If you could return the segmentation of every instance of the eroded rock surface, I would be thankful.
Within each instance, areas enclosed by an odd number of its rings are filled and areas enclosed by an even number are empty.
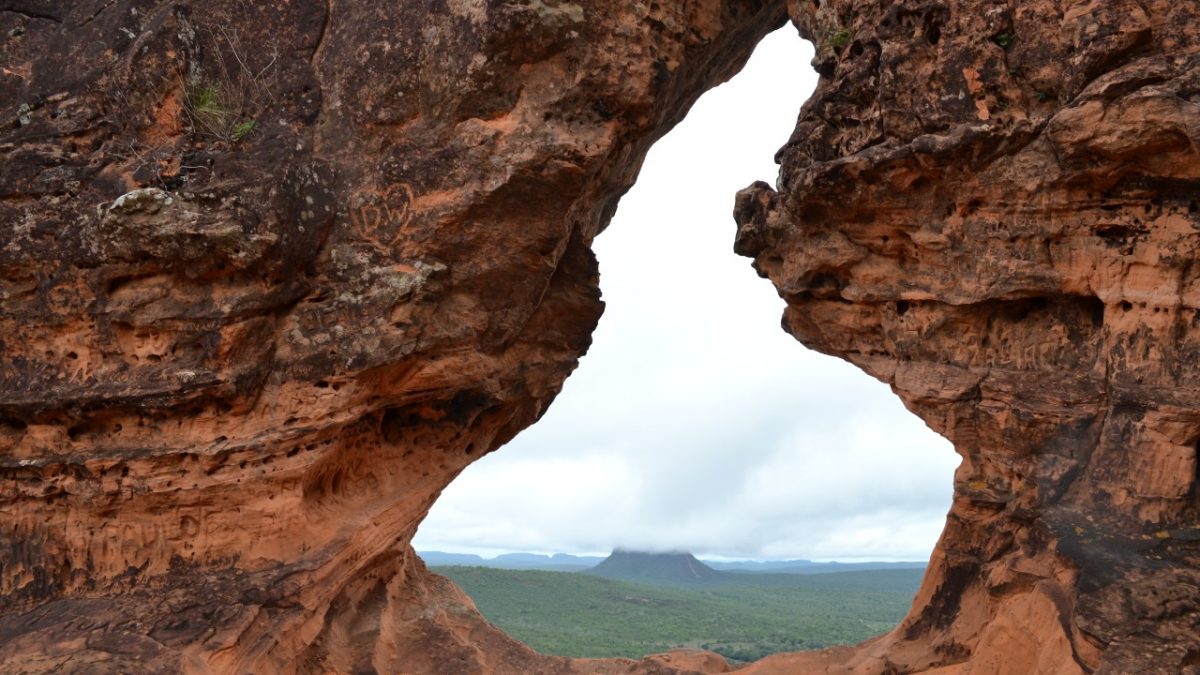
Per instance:
[[[759,184],[738,196],[738,246],[789,302],[785,326],[805,344],[851,360],[887,382],[964,456],[950,520],[912,614],[896,632],[860,647],[764,660],[754,672],[1183,672],[1200,667],[1196,447],[1200,432],[1197,229],[1200,224],[1200,61],[1195,7],[1185,2],[792,1],[568,2],[553,0],[292,1],[20,0],[0,4],[0,671],[165,672],[661,673],[724,669],[710,654],[682,653],[640,661],[543,658],[485,623],[459,589],[423,569],[408,541],[440,490],[464,467],[539,418],[585,350],[602,307],[590,244],[635,176],[645,151],[705,89],[734,74],[760,37],[790,16],[817,47],[821,84],[784,151],[778,190]]]
[[[831,668],[830,672],[911,672],[944,666],[961,673],[1200,673],[1200,510],[1196,450],[1200,434],[1200,155],[1200,33],[1196,5],[1176,2],[865,2],[796,0],[790,10],[818,51],[815,64],[824,77],[784,149],[778,190],[759,183],[738,195],[738,247],[786,298],[785,328],[808,346],[849,360],[893,386],[909,408],[954,443],[964,460],[956,475],[954,506],[913,610],[896,632],[856,650],[806,657],[776,657],[750,670],[759,673]]]
[[[652,142],[680,119],[700,93],[734,74],[760,38],[787,18],[783,5],[752,0],[612,3],[459,0],[295,2],[113,0],[70,2],[0,2],[0,473],[0,671],[43,672],[675,672],[664,660],[576,662],[542,657],[485,624],[458,589],[425,571],[408,542],[438,493],[461,469],[539,418],[585,350],[602,307],[590,241],[607,222]]]

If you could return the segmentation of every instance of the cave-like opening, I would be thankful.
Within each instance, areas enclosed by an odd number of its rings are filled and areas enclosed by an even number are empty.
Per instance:
[[[473,464],[443,493],[413,541],[417,550],[493,556],[517,552],[574,554],[586,561],[618,548],[640,551],[687,551],[710,560],[905,561],[927,560],[950,504],[953,469],[959,460],[948,443],[908,412],[886,386],[845,362],[807,350],[777,327],[783,304],[767,282],[756,277],[746,260],[730,254],[734,228],[729,216],[734,193],[751,182],[775,177],[774,153],[791,132],[797,111],[815,84],[811,50],[790,25],[765,38],[746,67],[733,80],[705,94],[682,123],[653,147],[634,188],[623,198],[611,226],[595,242],[607,308],[589,352],[546,416],[500,451]],[[570,656],[620,655],[564,650]],[[824,646],[800,640],[792,648]]]

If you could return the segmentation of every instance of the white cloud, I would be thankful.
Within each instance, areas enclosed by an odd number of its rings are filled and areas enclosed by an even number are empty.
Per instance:
[[[783,304],[768,281],[757,278],[748,260],[732,254],[734,192],[756,180],[774,181],[773,153],[787,140],[802,102],[816,81],[808,66],[812,50],[787,26],[764,41],[743,73],[703,97],[681,125],[653,148],[636,186],[624,197],[611,227],[595,242],[607,308],[590,351],[544,418],[501,450],[471,465],[445,492],[419,531],[415,545],[420,549],[490,553],[510,551],[601,553],[616,545],[661,550],[681,548],[726,558],[913,559],[928,557],[950,503],[952,473],[959,460],[948,443],[930,431],[884,386],[847,363],[806,350],[778,327]]]

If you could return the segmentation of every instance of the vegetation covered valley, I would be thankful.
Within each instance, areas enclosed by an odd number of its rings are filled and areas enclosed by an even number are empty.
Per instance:
[[[891,569],[803,575],[724,573],[698,583],[635,582],[567,572],[448,566],[432,569],[452,579],[470,595],[484,616],[502,629],[543,653],[577,657],[638,657],[679,647],[699,647],[713,650],[736,662],[751,661],[779,651],[797,651],[858,642],[891,629],[904,617],[923,576],[922,569]]]

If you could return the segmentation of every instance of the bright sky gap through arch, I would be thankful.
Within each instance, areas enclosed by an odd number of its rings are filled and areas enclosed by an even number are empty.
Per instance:
[[[418,549],[491,555],[516,551],[606,554],[615,547],[654,551],[687,550],[702,556],[728,559],[925,560],[934,546],[950,504],[953,472],[959,461],[950,444],[909,413],[887,387],[847,363],[809,351],[779,328],[783,304],[768,281],[756,277],[749,260],[732,254],[734,193],[758,179],[773,183],[778,170],[772,159],[794,128],[797,111],[815,85],[811,47],[788,25],[764,39],[741,74],[703,96],[683,122],[652,148],[636,185],[622,200],[611,225],[595,242],[606,309],[589,352],[545,417],[500,450],[474,463],[447,488],[420,528],[413,545]]]

